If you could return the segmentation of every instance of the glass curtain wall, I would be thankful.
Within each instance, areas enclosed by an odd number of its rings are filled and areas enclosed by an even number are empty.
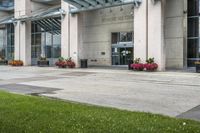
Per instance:
[[[5,29],[0,29],[0,56],[1,60],[3,58],[5,58],[6,54],[6,47],[4,37]]]
[[[52,23],[48,23],[48,25],[43,22],[43,25],[41,22],[33,21],[32,24],[32,48],[31,52],[32,58],[32,65],[36,65],[37,59],[42,56],[43,57],[47,57],[50,62],[52,66],[56,60],[61,56],[61,27]],[[60,20],[60,18],[56,18],[58,23]],[[52,20],[52,21],[56,22],[53,20]]]
[[[6,28],[0,29],[0,58],[5,58],[7,60],[13,60],[14,58],[14,25],[12,24],[8,24],[7,23]]]
[[[188,51],[188,67],[194,67],[196,61],[200,60],[200,25],[199,27],[200,23],[200,0],[188,0],[188,49],[187,47]]]
[[[14,33],[14,24],[8,24],[6,25],[7,33],[7,43],[6,50],[7,48],[6,52],[6,56],[7,60],[13,60],[14,58],[14,40],[15,42],[14,38],[15,40]]]

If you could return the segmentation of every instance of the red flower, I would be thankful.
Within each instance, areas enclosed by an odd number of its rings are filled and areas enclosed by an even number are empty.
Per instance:
[[[136,64],[132,64],[131,66],[133,69],[134,70],[139,71],[143,71],[144,69],[144,64],[140,63]]]
[[[158,64],[154,63],[149,64],[151,63],[146,63],[148,64],[144,64],[144,68],[148,71],[154,71],[158,69]]]

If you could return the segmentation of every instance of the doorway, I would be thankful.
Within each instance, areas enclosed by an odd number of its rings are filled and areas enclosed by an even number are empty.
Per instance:
[[[133,36],[132,32],[118,32],[116,33],[112,33],[112,65],[128,65],[129,61],[129,60],[133,60]]]

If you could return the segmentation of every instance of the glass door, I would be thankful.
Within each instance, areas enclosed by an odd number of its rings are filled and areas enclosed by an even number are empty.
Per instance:
[[[133,39],[132,35],[133,36],[132,32],[115,32],[117,33],[112,33],[112,39],[111,37],[112,43],[112,65],[128,65],[129,61],[133,59]]]
[[[129,47],[125,48],[127,47],[120,47],[118,48],[112,48],[112,65],[128,65],[129,60],[133,59],[133,47],[127,48]]]

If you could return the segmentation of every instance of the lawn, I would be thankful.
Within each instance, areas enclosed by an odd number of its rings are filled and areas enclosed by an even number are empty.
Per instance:
[[[125,111],[109,108],[98,107],[75,103],[67,102],[45,98],[12,94],[4,92],[0,92],[0,133],[65,133],[196,133],[200,132],[200,123],[194,121],[171,118],[163,116],[146,113],[133,112]]]

